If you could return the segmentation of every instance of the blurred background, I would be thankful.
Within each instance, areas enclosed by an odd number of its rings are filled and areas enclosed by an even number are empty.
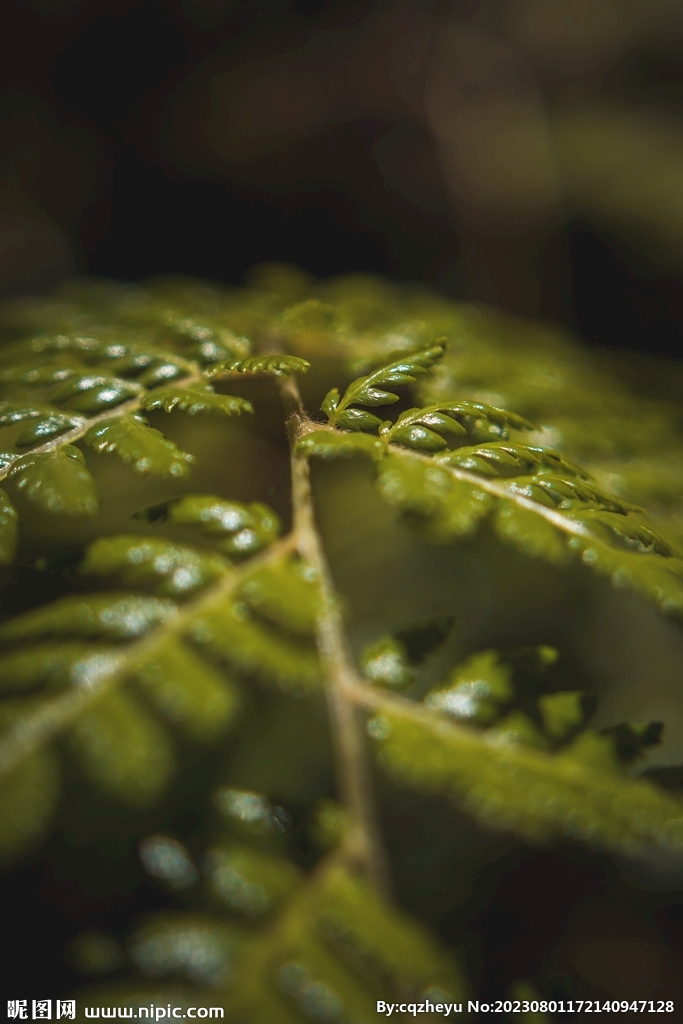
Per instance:
[[[564,322],[598,343],[644,351],[679,354],[683,306],[683,1],[675,0],[389,0],[25,0],[3,6],[0,121],[0,288],[5,292],[41,290],[73,269],[131,279],[161,272],[183,272],[238,282],[248,267],[263,260],[290,260],[321,276],[353,269],[433,282],[449,293]]]

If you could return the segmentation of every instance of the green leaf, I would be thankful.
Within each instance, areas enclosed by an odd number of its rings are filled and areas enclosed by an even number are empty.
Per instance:
[[[33,643],[29,648],[0,653],[0,692],[6,693],[19,692],[35,689],[43,684],[50,690],[61,689],[68,685],[71,680],[71,670],[77,668],[80,661],[98,653],[98,649],[92,644],[68,642]]]
[[[339,867],[330,871],[325,879],[316,916],[319,930],[329,944],[340,951],[360,974],[367,972],[376,982],[383,981],[391,993],[400,993],[411,1000],[430,993],[433,1002],[438,991],[445,1003],[462,999],[466,992],[466,984],[455,958],[446,954],[434,941],[425,928],[406,914],[384,902],[369,885]]]
[[[149,979],[172,977],[197,985],[213,987],[229,984],[232,975],[234,954],[240,938],[232,926],[208,915],[184,913],[176,911],[156,914],[146,918],[136,930],[126,946],[132,963]]]
[[[129,414],[124,416],[108,419],[92,426],[82,440],[100,454],[115,454],[126,464],[131,464],[134,471],[141,474],[150,473],[177,478],[187,476],[195,457],[180,449],[159,431],[149,426],[144,417],[134,414]]]
[[[86,466],[82,452],[69,444],[50,452],[29,454],[14,462],[6,476],[17,492],[49,513],[59,513],[72,516],[93,515],[97,512],[99,503],[95,483]]]
[[[205,871],[211,896],[221,905],[248,918],[257,918],[273,912],[288,897],[292,895],[301,879],[301,873],[288,859],[234,844],[211,847],[205,857]]]
[[[604,537],[616,546],[646,554],[657,554],[669,559],[676,554],[670,545],[645,525],[631,518],[603,509],[589,509],[575,513],[575,518],[587,526],[600,540]]]
[[[162,410],[168,413],[175,411],[182,411],[192,415],[199,413],[210,413],[231,416],[254,411],[251,403],[240,397],[215,393],[209,385],[194,384],[187,387],[165,387],[157,388],[152,392],[144,395],[141,401],[141,408],[147,411]]]
[[[83,422],[82,418],[56,413],[36,421],[21,432],[15,442],[17,447],[27,447],[47,441],[64,433]]]
[[[234,373],[247,374],[256,374],[261,373],[279,377],[284,376],[297,372],[308,372],[311,364],[306,360],[297,356],[285,354],[257,356],[235,360],[227,360],[212,367],[205,372],[205,376],[210,379],[229,375]]]
[[[386,637],[364,648],[360,660],[361,669],[365,678],[376,685],[399,690],[408,687],[414,680],[414,673],[409,669],[407,653],[403,645],[394,637]]]
[[[140,384],[148,388],[155,388],[160,385],[187,375],[188,371],[188,366],[185,362],[181,362],[174,360],[159,360],[143,372],[138,379]]]
[[[453,670],[447,685],[433,690],[426,696],[425,703],[429,708],[443,713],[459,721],[481,724],[489,724],[499,716],[502,709],[511,704],[515,696],[512,678],[512,667],[501,658],[499,652],[491,650],[474,654],[462,665]]]
[[[455,467],[489,477],[514,477],[532,474],[558,473],[564,476],[585,477],[585,472],[565,459],[552,448],[535,447],[507,442],[501,442],[485,445],[465,446],[443,455],[439,460]]]
[[[295,633],[314,635],[319,611],[320,598],[315,571],[298,560],[291,559],[265,565],[248,574],[239,591],[239,596],[258,614],[280,626]]]
[[[334,415],[336,424],[350,430],[375,430],[381,425],[382,421],[377,417],[363,410],[351,408]]]
[[[394,443],[402,444],[408,447],[423,451],[433,452],[441,450],[447,446],[447,441],[438,434],[418,424],[400,426],[392,430],[391,436]]]
[[[100,637],[115,640],[128,640],[143,635],[156,625],[165,622],[177,614],[177,607],[173,601],[155,597],[133,596],[126,594],[109,593],[62,597],[50,604],[25,613],[0,625],[0,643],[9,643],[49,636],[95,638]]]
[[[85,367],[75,362],[64,363],[62,360],[48,363],[37,367],[34,363],[21,364],[0,370],[0,384],[9,385],[24,385],[36,387],[44,387],[64,381],[83,373]]]
[[[256,619],[242,601],[231,601],[200,616],[192,622],[189,634],[195,642],[239,672],[255,676],[286,691],[305,692],[318,688],[320,681],[320,669],[315,648],[298,641]]]
[[[219,555],[207,553],[159,539],[127,535],[119,535],[94,541],[87,549],[84,559],[79,566],[79,573],[100,576],[125,585],[151,588],[158,595],[171,597],[189,596],[225,574],[230,564]]]
[[[49,750],[42,750],[33,755],[31,759],[16,768],[4,778],[0,790],[0,863],[5,863],[30,850],[38,845],[49,825],[56,810],[59,794],[59,766],[53,753]]]
[[[202,535],[219,541],[219,550],[235,558],[242,558],[253,554],[269,546],[279,535],[281,528],[279,517],[271,508],[259,502],[246,503],[229,500],[212,494],[189,494],[180,498],[172,499],[136,513],[136,517],[152,522],[168,522],[174,525],[198,526]]]
[[[325,410],[331,425],[340,424],[347,426],[354,421],[354,414],[358,414],[359,410],[348,409],[351,405],[379,406],[391,404],[399,400],[399,395],[382,390],[384,385],[414,383],[418,374],[423,374],[435,364],[444,354],[443,345],[437,345],[412,354],[380,368],[369,375],[361,377],[350,384],[342,398],[335,404],[336,396],[333,392],[329,393],[325,401]],[[342,413],[345,419],[342,424]]]
[[[238,694],[234,684],[183,643],[176,641],[165,643],[155,656],[144,662],[134,675],[134,679],[141,692],[159,714],[194,741],[211,742],[223,733],[235,716],[239,703]]]
[[[84,413],[96,413],[115,406],[138,396],[143,390],[142,385],[119,378],[88,374],[71,377],[51,394],[51,401],[57,404],[64,404],[68,407]]]
[[[343,457],[350,457],[356,454],[362,454],[374,459],[382,458],[385,453],[385,447],[381,441],[376,438],[361,434],[349,434],[323,430],[317,430],[308,434],[297,444],[297,450],[308,456],[316,456],[329,459]]]
[[[455,537],[468,537],[474,533],[483,519],[488,516],[494,502],[489,494],[475,485],[459,480],[437,465],[395,453],[391,453],[378,464],[377,485],[380,494],[388,503],[422,522],[432,537],[439,541],[448,541]]]
[[[237,966],[238,978],[230,1005],[235,1019],[303,1024],[314,1012],[319,1019],[356,1021],[365,1024],[376,1020],[378,994],[392,1002],[423,1002],[426,996],[436,1002],[452,1003],[462,999],[467,989],[456,961],[441,950],[420,924],[382,901],[371,887],[333,861],[304,887],[282,914],[277,929],[258,937],[246,946]]]
[[[147,807],[159,797],[169,781],[174,769],[173,753],[167,735],[131,694],[120,692],[110,692],[81,714],[68,732],[68,742],[80,765],[81,769],[92,784],[124,804],[136,809]]]
[[[328,392],[320,406],[321,410],[327,415],[328,419],[330,419],[339,405],[340,397],[339,391],[337,388],[333,388]]]
[[[658,791],[652,785],[581,764],[570,752],[550,756],[522,746],[494,744],[484,735],[442,722],[417,721],[385,714],[372,724],[371,733],[377,737],[383,766],[405,784],[423,791],[448,793],[486,826],[513,831],[533,841],[546,840],[559,836],[580,840],[603,849],[634,854],[654,849],[683,852],[683,815],[679,801]]]
[[[36,419],[41,419],[51,415],[60,415],[59,410],[47,405],[28,405],[23,403],[7,402],[0,402],[0,426],[6,426],[27,420]]]
[[[579,729],[595,706],[595,699],[589,694],[579,691],[566,691],[541,696],[539,700],[539,708],[546,733],[555,741],[562,741]]]
[[[568,563],[569,555],[565,537],[553,524],[538,514],[531,508],[521,506],[512,501],[504,501],[498,503],[494,519],[494,527],[497,533],[502,539],[515,545],[525,554],[546,560],[560,566]]]

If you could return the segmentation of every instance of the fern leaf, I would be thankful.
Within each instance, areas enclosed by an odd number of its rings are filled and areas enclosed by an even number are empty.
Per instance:
[[[309,433],[298,442],[297,450],[308,456],[316,456],[329,459],[349,457],[358,454],[362,454],[374,459],[381,459],[385,453],[385,446],[379,439],[363,434],[340,433],[329,431],[317,430]]]
[[[349,409],[352,405],[357,404],[371,407],[392,404],[400,399],[397,394],[383,390],[384,386],[415,383],[417,375],[424,373],[443,357],[444,346],[437,344],[430,348],[414,353],[354,381],[340,399],[336,390],[330,391],[324,400],[321,407],[327,416],[331,425],[342,425],[352,429],[361,429],[360,423],[366,421],[369,414],[359,415],[360,411]]]
[[[440,458],[440,461],[447,461],[449,465],[493,478],[538,475],[550,472],[564,476],[585,478],[586,474],[581,468],[569,462],[553,449],[511,443],[496,442],[486,445],[465,446],[457,449]]]
[[[150,473],[178,478],[187,476],[194,461],[194,457],[178,448],[174,443],[164,437],[161,432],[149,426],[143,416],[132,414],[105,420],[92,426],[82,440],[100,454],[116,454],[125,464],[131,464],[134,471],[141,474]]]
[[[235,844],[225,844],[208,849],[204,864],[210,894],[219,906],[226,907],[249,919],[259,918],[274,911],[295,892],[302,878],[300,871],[286,858]]]
[[[175,359],[168,359],[164,360],[154,360],[150,366],[142,372],[138,378],[138,382],[146,388],[154,388],[187,375],[189,367],[186,362]]]
[[[189,634],[193,641],[238,672],[261,679],[286,691],[305,692],[318,688],[321,680],[318,660],[315,648],[274,629],[256,618],[243,602],[232,601],[197,618],[192,624]]]
[[[235,360],[226,360],[210,367],[203,375],[208,379],[221,378],[235,373],[246,374],[265,374],[277,377],[285,376],[296,372],[305,373],[310,369],[310,364],[307,360],[297,356],[285,354],[256,356]]]
[[[0,426],[5,426],[33,419],[42,419],[51,415],[59,415],[61,411],[48,405],[41,405],[27,404],[19,402],[0,402]]]
[[[135,673],[134,680],[140,691],[156,711],[165,719],[195,741],[211,741],[223,733],[236,714],[239,704],[238,693],[234,684],[183,643],[169,641],[153,657],[145,661]]]
[[[563,566],[577,554],[585,566],[611,578],[615,585],[636,590],[669,614],[680,615],[683,608],[683,560],[669,545],[646,526],[625,513],[631,506],[627,503],[622,515],[611,510],[621,506],[618,499],[607,498],[608,508],[593,508],[584,501],[585,491],[565,510],[567,498],[559,494],[559,503],[551,495],[551,490],[539,487],[538,493],[529,489],[528,481],[517,485],[513,477],[500,483],[464,470],[451,476],[440,456],[430,461],[392,452],[377,464],[377,487],[384,499],[418,522],[435,541],[444,542],[459,536],[470,536],[492,512],[492,526],[500,538],[513,544],[526,554]],[[599,493],[591,488],[588,496],[596,503],[600,498]]]
[[[207,914],[168,912],[148,917],[135,932],[128,943],[128,953],[133,963],[147,979],[176,978],[182,982],[212,987],[227,986],[231,979],[234,954],[239,944],[239,938],[234,927]]]
[[[84,420],[79,417],[60,414],[53,414],[40,419],[26,427],[18,436],[15,443],[20,448],[33,446],[59,436],[82,424]]]
[[[297,561],[282,560],[274,564],[266,565],[248,574],[239,591],[239,596],[258,614],[286,629],[305,635],[311,635],[315,633],[319,602],[319,596],[315,572],[310,568]]]
[[[555,565],[562,566],[568,563],[570,554],[565,539],[552,522],[540,517],[532,506],[521,506],[512,501],[503,500],[496,505],[494,521],[494,529],[500,538],[511,543],[525,554],[537,558],[541,558]]]
[[[147,587],[161,596],[172,597],[187,596],[203,588],[224,574],[230,564],[219,555],[206,553],[158,539],[127,535],[99,539],[89,546],[78,570],[83,574],[100,576],[125,585]]]
[[[269,268],[239,290],[174,278],[132,287],[79,279],[49,297],[19,299],[0,308],[0,424],[7,436],[0,460],[8,491],[0,493],[0,562],[10,562],[17,545],[20,510],[26,563],[8,578],[0,642],[0,860],[36,849],[54,820],[97,851],[103,814],[110,811],[122,852],[139,838],[141,864],[176,909],[134,928],[127,955],[110,940],[108,968],[137,970],[144,976],[88,993],[93,1006],[224,1006],[232,1024],[302,1024],[313,1019],[367,1024],[377,1018],[377,1001],[459,1004],[467,990],[456,956],[434,941],[420,920],[462,917],[453,880],[460,871],[450,829],[416,800],[374,813],[373,773],[364,771],[361,707],[371,712],[369,731],[383,768],[405,787],[445,796],[478,822],[531,841],[576,840],[650,866],[678,861],[683,850],[683,802],[647,779],[670,785],[681,773],[669,767],[636,780],[633,766],[662,736],[655,696],[641,686],[645,722],[600,728],[606,708],[591,691],[622,636],[602,635],[597,653],[588,641],[562,664],[551,646],[470,651],[473,636],[538,635],[524,601],[506,608],[507,581],[491,602],[470,599],[440,556],[388,524],[393,512],[438,545],[469,542],[458,558],[485,595],[501,542],[556,566],[520,583],[517,596],[566,570],[587,592],[598,576],[642,594],[666,614],[683,615],[680,428],[671,407],[627,393],[575,347],[550,331],[370,278],[341,279],[319,284],[297,273]],[[260,397],[255,433],[230,432],[230,458],[216,465],[219,426],[201,428],[208,440],[196,457],[203,484],[244,500],[211,493],[173,494],[195,460],[148,424],[141,411],[234,414],[253,410],[243,398],[216,393],[210,382],[259,376],[276,378]],[[110,490],[117,473],[103,476],[105,520],[82,524],[55,517],[50,531],[43,513],[94,513],[98,496],[76,439],[160,480],[125,479],[138,493],[135,533]],[[308,415],[294,376],[313,368],[316,386],[334,372],[352,383],[326,392],[323,426]],[[276,544],[283,527],[273,509],[250,498],[272,492],[281,503],[285,433],[291,439],[292,531]],[[659,657],[645,618],[629,631],[627,651],[658,675]],[[382,899],[385,862],[399,866],[398,886],[420,908],[414,921]],[[331,465],[310,478],[308,459],[368,457],[368,472]],[[466,609],[455,666],[448,637],[454,607]],[[164,835],[142,813],[163,796]],[[570,648],[576,621],[549,633]],[[367,497],[369,475],[389,510]],[[654,507],[653,523],[634,502],[642,496]],[[199,985],[214,986],[215,999],[197,999]],[[274,338],[287,352],[258,352]],[[623,606],[599,589],[612,614]],[[319,861],[310,841],[332,851]],[[59,837],[39,854],[49,860]]]
[[[477,485],[453,477],[437,465],[407,458],[392,452],[378,466],[377,486],[380,494],[391,505],[399,508],[404,512],[422,519],[433,537],[440,540],[447,540],[460,536],[470,536],[489,513],[493,503],[490,494]]]
[[[242,558],[254,554],[270,545],[279,535],[281,527],[279,518],[273,510],[259,502],[246,503],[234,501],[208,494],[189,494],[179,498],[170,500],[136,513],[136,517],[152,522],[168,522],[175,525],[196,526],[204,536],[217,540],[220,551],[234,558]]]
[[[444,954],[416,921],[384,904],[371,889],[334,862],[318,874],[286,910],[276,930],[246,946],[237,964],[238,982],[230,1006],[235,1019],[284,1021],[301,1024],[314,1014],[332,1019],[352,1019],[367,1024],[376,1019],[378,994],[390,1002],[421,1002],[427,997],[433,1001],[453,1004],[462,999],[467,989],[456,962]]]
[[[6,477],[15,490],[29,501],[39,506],[43,511],[73,516],[94,515],[98,509],[99,502],[95,483],[85,464],[84,456],[78,449],[70,445],[65,445],[59,449],[50,452],[30,454],[14,461]]]
[[[7,651],[0,654],[0,692],[5,693],[18,693],[37,689],[40,685],[45,684],[45,689],[50,691],[62,689],[71,682],[71,669],[79,664],[81,660],[98,653],[98,649],[92,644],[73,642],[44,642],[32,643],[30,647]],[[102,653],[107,652],[109,648],[101,648]]]
[[[76,757],[85,776],[99,789],[133,808],[143,808],[155,801],[164,789],[174,769],[174,759],[170,743],[164,731],[130,693],[110,692],[78,717],[67,734],[68,744]]]
[[[253,407],[247,400],[239,397],[215,393],[212,387],[208,385],[195,384],[187,387],[162,387],[144,395],[141,401],[141,406],[145,411],[162,410],[168,413],[175,411],[183,411],[191,415],[199,413],[211,413],[229,416],[237,415],[246,412],[253,412]]]
[[[370,723],[370,732],[378,741],[381,764],[406,785],[427,791],[448,793],[487,826],[516,832],[533,841],[547,840],[559,835],[605,849],[633,853],[656,849],[683,850],[683,811],[681,803],[645,782],[631,780],[613,772],[595,770],[573,757],[571,752],[549,755],[520,746],[495,743],[476,733],[442,723],[384,714]]]
[[[410,686],[414,681],[414,675],[409,666],[405,648],[395,637],[387,637],[367,646],[363,651],[360,659],[361,669],[364,677],[376,685],[399,690]]]
[[[76,411],[93,414],[116,406],[141,394],[142,385],[119,378],[87,374],[71,377],[58,387],[51,395],[51,402],[58,404],[63,404]]]
[[[532,430],[535,426],[527,420],[508,411],[485,404],[461,401],[456,401],[435,403],[427,407],[410,409],[400,414],[393,426],[389,424],[380,432],[385,441],[424,451],[435,452],[446,448],[448,443],[443,435],[461,436],[483,434],[505,438],[509,437],[509,428],[520,430]],[[466,425],[460,423],[456,416],[462,417]]]
[[[21,364],[0,369],[0,385],[12,389],[14,385],[25,385],[31,387],[41,388],[67,380],[83,373],[86,367],[72,361],[65,363],[61,361],[54,361],[37,367],[32,363]]]
[[[50,750],[40,750],[29,761],[6,776],[0,789],[0,863],[7,863],[25,850],[34,847],[44,834],[55,812],[59,796],[59,766],[56,758]]]
[[[125,640],[143,635],[156,624],[164,622],[177,614],[177,606],[170,599],[113,593],[63,597],[49,605],[31,611],[0,625],[0,643],[10,643],[50,636],[61,637],[105,638],[116,640]]]

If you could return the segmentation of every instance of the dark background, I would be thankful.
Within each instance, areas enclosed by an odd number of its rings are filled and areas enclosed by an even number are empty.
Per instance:
[[[524,228],[501,234],[462,231],[426,134],[410,116],[380,108],[333,113],[319,130],[306,129],[251,157],[217,165],[170,153],[162,127],[197,70],[213,60],[230,69],[300,46],[319,31],[342,35],[360,26],[377,5],[319,0],[201,0],[136,0],[6,4],[2,18],[0,133],[0,229],[25,228],[19,273],[12,244],[0,254],[0,281],[7,291],[36,290],[54,281],[71,265],[84,272],[133,280],[161,272],[179,272],[237,282],[251,265],[266,260],[291,260],[320,277],[352,270],[431,281],[457,296],[493,301],[519,312],[540,313],[570,326],[593,342],[643,351],[680,354],[683,313],[683,284],[677,268],[659,263],[632,238],[593,222],[569,204],[529,243]],[[670,38],[606,54],[598,90],[630,99],[634,93],[677,114],[683,89],[683,53]],[[392,170],[390,145],[408,124],[427,163],[426,190],[401,188],[393,180],[412,144],[397,148]],[[537,300],[527,302],[514,280],[519,265],[527,263],[540,284]],[[483,20],[479,4],[454,5],[459,17]],[[417,7],[438,17],[444,6],[424,4]],[[348,75],[354,74],[353,53],[348,53]],[[551,100],[554,85],[541,83]]]

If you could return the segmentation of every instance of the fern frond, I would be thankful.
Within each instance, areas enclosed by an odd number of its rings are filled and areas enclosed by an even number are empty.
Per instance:
[[[92,575],[119,582],[125,585],[149,588],[161,596],[174,597],[188,596],[224,575],[230,565],[219,555],[200,551],[159,539],[125,535],[99,539],[88,546],[78,571],[85,575]]]
[[[280,910],[270,927],[251,934],[239,931],[231,921],[193,912],[159,914],[146,920],[132,935],[128,949],[143,978],[115,988],[108,986],[87,991],[88,1001],[133,1008],[148,1005],[152,998],[181,1009],[193,998],[192,990],[178,985],[208,985],[223,1002],[229,1023],[266,1021],[301,1024],[313,1018],[352,1020],[367,1024],[375,1019],[378,996],[391,1003],[425,1001],[459,1007],[468,991],[458,960],[446,953],[417,921],[381,901],[372,890],[333,859],[304,880],[286,859],[235,846],[209,850],[204,863],[210,886],[216,886],[225,907],[235,915],[256,918]]]
[[[6,426],[11,424],[33,419],[41,419],[53,416],[61,415],[60,410],[53,406],[48,405],[30,404],[18,402],[0,402],[0,426]]]
[[[58,814],[72,844],[97,848],[105,827],[119,831],[120,848],[139,846],[142,866],[176,907],[133,928],[126,955],[115,943],[114,969],[143,975],[88,993],[97,1005],[203,1005],[196,988],[208,985],[233,1024],[375,1021],[377,1001],[459,1003],[468,989],[458,962],[425,929],[461,906],[449,887],[464,863],[447,821],[449,801],[480,824],[535,843],[564,838],[648,865],[679,862],[683,850],[683,801],[667,790],[678,769],[634,775],[635,766],[663,736],[659,720],[599,727],[607,717],[597,681],[618,638],[600,637],[601,650],[555,663],[577,623],[548,633],[556,644],[494,649],[515,623],[536,644],[540,620],[524,623],[525,599],[506,614],[507,581],[491,603],[470,600],[459,573],[442,571],[442,558],[389,523],[396,517],[430,543],[470,545],[458,558],[486,589],[488,576],[509,571],[500,544],[554,564],[509,592],[543,602],[545,581],[580,565],[568,579],[618,612],[623,603],[594,588],[595,573],[682,617],[680,430],[672,407],[635,396],[570,343],[550,331],[445,301],[422,290],[360,277],[317,284],[301,273],[270,267],[239,291],[173,277],[137,287],[76,280],[49,298],[15,300],[0,308],[6,343],[0,349],[0,477],[0,563],[20,562],[8,580],[0,638],[0,858],[4,863],[37,847]],[[415,798],[397,851],[384,854],[382,832],[395,839],[397,813],[376,813],[371,751],[395,781],[391,798],[400,809],[401,788],[447,797],[421,852]],[[253,430],[224,431],[217,418],[255,412],[245,398],[217,393],[210,381],[273,377],[258,393]],[[388,864],[400,864],[398,898],[414,880],[419,920],[392,906]],[[323,397],[324,425],[309,416],[296,377],[311,368],[306,393],[352,380]],[[199,428],[180,416],[171,442],[142,415],[216,413]],[[366,476],[330,465],[312,475],[309,460],[366,457]],[[289,464],[291,529],[260,498],[269,494],[282,513]],[[166,836],[141,815],[162,799]],[[180,493],[179,482],[198,464],[197,493]],[[87,459],[102,480],[103,515],[97,519],[98,497]],[[462,634],[449,640],[456,609],[466,609]],[[118,455],[106,471],[90,453]],[[486,651],[467,647],[476,635],[486,635]],[[641,660],[657,671],[653,643]],[[441,890],[439,858],[450,873]],[[370,476],[384,505],[367,491]],[[470,823],[477,844],[489,841]],[[653,507],[651,522],[636,502]]]
[[[448,793],[485,825],[515,831],[534,842],[560,835],[608,850],[636,853],[658,850],[683,851],[683,804],[646,782],[632,780],[600,764],[594,766],[581,749],[584,740],[577,741],[577,747],[551,756],[524,746],[455,727],[435,717],[419,716],[410,709],[397,708],[394,714],[387,704],[370,724],[370,734],[377,740],[382,765],[405,784],[427,792]]]
[[[71,377],[51,393],[51,401],[58,405],[63,404],[67,407],[80,412],[94,414],[106,409],[114,407],[141,394],[142,386],[136,383],[113,377],[86,374],[86,375]]]
[[[244,359],[223,362],[212,365],[203,375],[208,379],[213,379],[227,377],[233,374],[264,374],[279,377],[285,376],[296,372],[301,373],[307,372],[311,365],[307,360],[297,356],[285,354],[255,356]]]
[[[210,654],[236,671],[274,685],[287,692],[307,692],[320,687],[321,675],[316,650],[312,643],[307,644],[284,632],[278,632],[251,612],[242,601],[229,603],[197,618],[190,631],[191,639]]]
[[[176,410],[186,412],[190,415],[201,413],[211,413],[228,416],[237,415],[244,412],[253,412],[253,408],[247,400],[239,397],[215,393],[211,385],[202,385],[197,383],[187,387],[161,387],[145,395],[141,401],[141,406],[145,411],[162,410],[168,413]]]
[[[175,768],[175,762],[172,744],[166,732],[132,693],[110,692],[76,718],[67,735],[67,743],[84,775],[95,788],[132,808],[145,808],[159,798],[170,780]]]
[[[377,417],[351,407],[355,405],[360,405],[373,407],[392,404],[399,400],[399,395],[382,389],[390,385],[415,383],[417,375],[425,373],[445,354],[443,345],[438,344],[382,367],[370,374],[359,378],[350,384],[341,398],[337,389],[330,390],[324,399],[321,408],[328,418],[330,425],[344,427],[350,429],[363,429],[380,425]]]
[[[153,708],[161,717],[197,742],[208,742],[219,736],[234,717],[239,707],[239,692],[235,684],[223,671],[219,672],[215,667],[197,654],[186,642],[169,640],[139,666],[133,676],[135,686]]]
[[[95,483],[86,465],[83,453],[72,445],[65,445],[58,449],[43,453],[37,452],[22,457],[12,463],[7,474],[8,482],[13,490],[48,513],[58,513],[73,516],[93,515],[98,511],[99,501]]]
[[[382,441],[375,437],[366,434],[358,433],[337,432],[332,430],[311,430],[298,443],[298,449],[303,455],[332,459],[340,457],[350,457],[356,454],[363,454],[375,459],[381,459],[385,454],[386,449]]]
[[[49,749],[37,751],[28,763],[8,774],[0,788],[0,814],[3,825],[0,831],[0,860],[5,863],[15,858],[18,852],[36,845],[45,833],[54,815],[59,800],[60,784],[59,762],[53,752]]]
[[[267,506],[258,502],[247,503],[232,501],[210,494],[189,494],[179,498],[170,500],[136,513],[136,518],[145,519],[151,522],[167,522],[174,525],[196,526],[202,535],[217,541],[219,550],[235,558],[242,558],[256,553],[271,544],[279,535],[281,528],[279,517]]]
[[[539,450],[491,446],[466,449],[462,461],[468,468],[459,468],[459,450],[430,458],[393,448],[383,457],[370,445],[349,444],[346,436],[316,430],[299,442],[300,451],[329,458],[351,453],[369,454],[375,461],[378,491],[387,502],[423,525],[432,538],[443,543],[458,537],[471,537],[487,518],[498,535],[527,554],[561,565],[578,556],[583,564],[610,578],[615,585],[637,590],[667,613],[680,615],[683,610],[683,558],[653,530],[629,515],[640,507],[605,493],[583,480],[553,475],[556,453]],[[510,455],[513,463],[529,454],[537,458],[538,475],[493,477],[491,470],[501,455]]]
[[[194,461],[194,456],[180,449],[159,431],[151,427],[143,416],[131,413],[121,417],[109,418],[91,427],[83,437],[83,442],[101,454],[116,454],[121,461],[132,466],[134,471],[141,474],[151,473],[178,478],[187,476]]]
[[[65,597],[0,625],[0,666],[0,688],[9,695],[0,708],[8,728],[0,736],[0,774],[19,779],[38,749],[62,733],[89,783],[131,807],[143,806],[158,798],[175,771],[174,743],[167,733],[168,726],[179,729],[192,739],[207,742],[224,730],[235,714],[240,702],[232,678],[212,666],[214,657],[248,677],[255,676],[284,687],[309,688],[319,682],[315,645],[293,636],[288,627],[303,629],[312,613],[289,611],[278,588],[311,586],[295,564],[270,579],[257,564],[236,572],[220,557],[154,539],[122,537],[96,541],[88,550],[80,571],[110,574],[145,588],[186,597],[188,583],[204,592],[182,608],[167,597],[112,592]],[[278,549],[260,556],[277,564],[285,556]],[[21,831],[8,821],[5,833],[19,836]],[[253,576],[253,595],[242,592]],[[30,694],[30,700],[12,696],[12,691]],[[249,612],[249,600],[260,607],[258,613]]]
[[[45,416],[28,425],[18,436],[15,443],[18,448],[26,448],[50,440],[70,431],[84,422],[82,418],[77,416],[71,416],[58,413]]]
[[[45,607],[36,609],[0,625],[0,644],[41,638],[50,636],[96,638],[116,640],[125,640],[143,635],[157,623],[164,622],[178,612],[175,603],[169,599],[112,592],[104,594],[64,597]]]
[[[459,1003],[467,992],[457,961],[444,953],[418,923],[385,904],[366,886],[333,861],[319,872],[293,901],[270,934],[246,944],[237,963],[238,981],[229,999],[229,1019],[265,1020],[301,1024],[313,1015],[354,1019],[366,1024],[376,1019],[378,995],[390,1002],[419,1002],[428,997],[434,1002]]]

